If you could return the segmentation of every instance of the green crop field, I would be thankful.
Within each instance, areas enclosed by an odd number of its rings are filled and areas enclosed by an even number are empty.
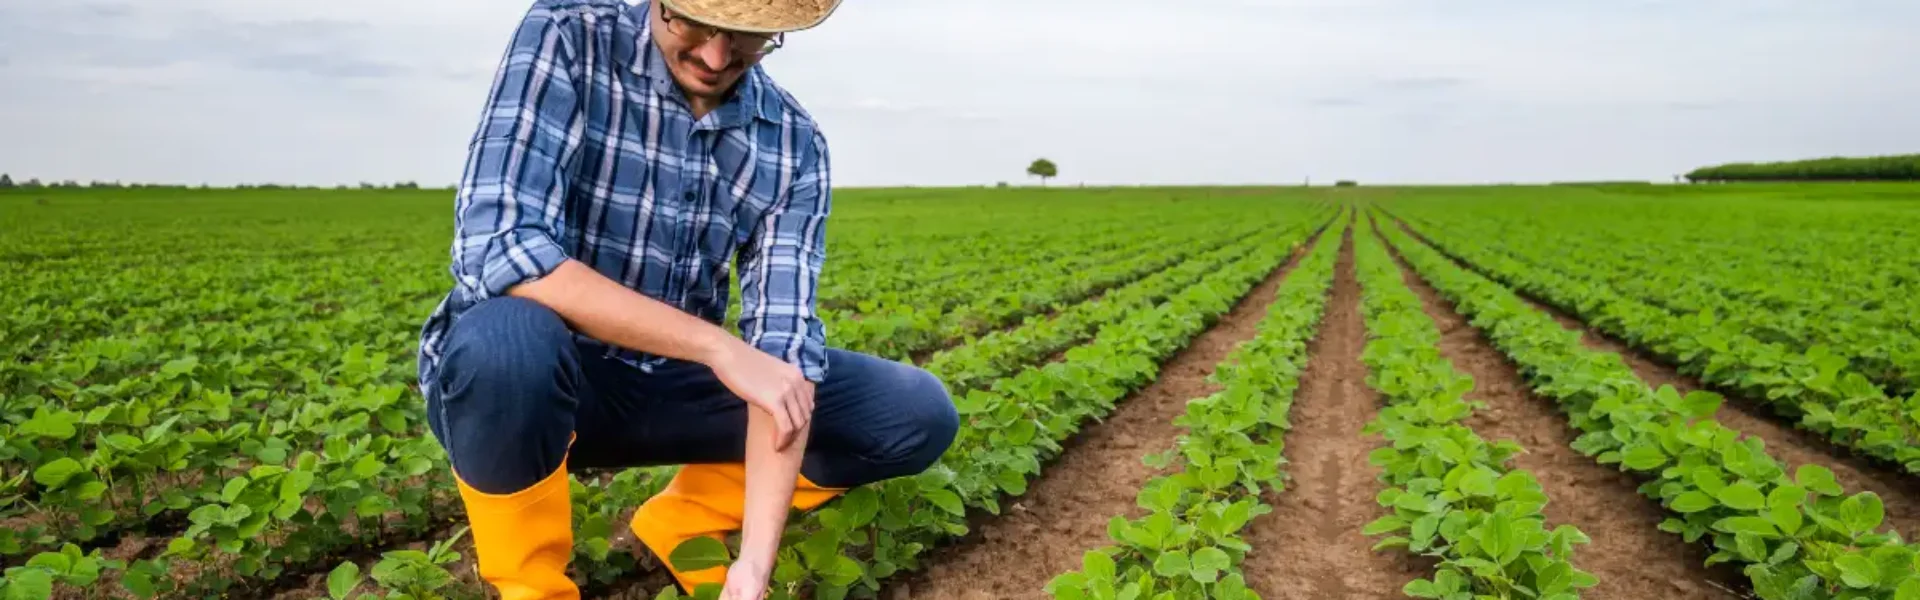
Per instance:
[[[1715,598],[1919,600],[1920,426],[1920,184],[1883,182],[1443,187],[856,189],[836,193],[821,300],[830,344],[925,366],[949,386],[964,423],[953,447],[930,472],[858,489],[791,522],[774,576],[776,598]],[[428,432],[413,359],[421,324],[447,289],[453,195],[447,190],[0,189],[0,598],[485,598],[445,453]],[[573,472],[574,578],[590,598],[675,598],[659,563],[612,548],[622,513],[666,485],[673,468]]]

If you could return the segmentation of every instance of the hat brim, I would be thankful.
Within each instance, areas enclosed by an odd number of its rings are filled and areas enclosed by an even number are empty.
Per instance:
[[[676,13],[716,28],[753,33],[777,34],[813,28],[822,23],[836,11],[842,0],[655,0]]]

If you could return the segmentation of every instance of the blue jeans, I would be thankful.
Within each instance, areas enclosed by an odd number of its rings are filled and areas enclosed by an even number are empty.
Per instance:
[[[503,296],[472,307],[453,324],[443,365],[427,388],[428,422],[462,480],[483,493],[506,494],[526,489],[557,470],[564,459],[569,470],[743,461],[748,405],[728,390],[704,364],[674,360],[650,373],[576,343],[571,331],[554,311],[529,300]],[[845,488],[918,473],[932,465],[953,441],[958,425],[957,412],[942,382],[916,366],[854,352],[829,349],[829,376],[815,390],[815,413],[801,473],[816,485]]]

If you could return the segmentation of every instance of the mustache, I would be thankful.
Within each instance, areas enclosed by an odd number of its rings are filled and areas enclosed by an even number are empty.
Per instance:
[[[733,69],[746,62],[738,58],[730,55],[725,59],[726,63],[717,68],[709,66],[704,59],[702,59],[696,55],[690,50],[683,50],[678,53],[676,58],[682,61],[695,64],[719,72],[725,72]]]

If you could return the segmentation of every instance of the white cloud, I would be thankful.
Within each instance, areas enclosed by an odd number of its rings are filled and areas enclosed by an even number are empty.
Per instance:
[[[1920,42],[1900,25],[1920,21],[1920,8],[1892,0],[1671,0],[1554,2],[1389,0],[977,1],[850,1],[824,27],[794,35],[768,66],[823,122],[832,141],[838,181],[848,185],[985,183],[1019,179],[1026,163],[1043,154],[1061,163],[1063,183],[1278,182],[1349,177],[1372,181],[1470,181],[1664,177],[1700,164],[1732,160],[1913,151],[1920,119],[1909,107],[1920,101]],[[319,183],[410,180],[452,182],[495,64],[526,1],[366,0],[294,3],[241,0],[0,4],[0,127],[14,143],[0,144],[0,170],[48,179]]]

